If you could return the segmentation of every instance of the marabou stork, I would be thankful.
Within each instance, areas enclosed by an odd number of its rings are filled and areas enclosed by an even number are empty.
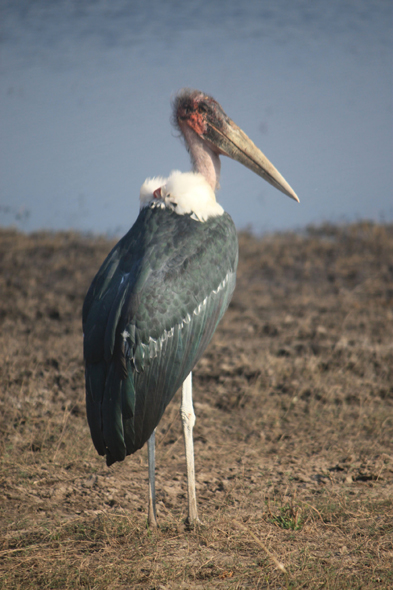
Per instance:
[[[83,318],[87,416],[94,444],[99,454],[105,455],[108,466],[137,451],[148,440],[149,483],[149,524],[156,527],[154,463],[155,430],[165,410],[178,388],[182,385],[181,415],[185,444],[188,484],[188,521],[193,524],[198,520],[195,487],[194,459],[192,434],[195,418],[192,401],[191,371],[204,352],[229,304],[234,289],[238,256],[238,246],[235,226],[231,218],[216,201],[215,192],[218,188],[220,172],[220,155],[225,155],[243,164],[285,194],[298,201],[296,194],[276,169],[240,128],[227,116],[220,105],[211,97],[199,91],[182,89],[173,102],[173,122],[183,136],[193,164],[192,172],[182,173],[175,171],[166,179],[157,177],[145,180],[140,192],[140,213],[134,225],[109,254],[92,282],[83,306]]]

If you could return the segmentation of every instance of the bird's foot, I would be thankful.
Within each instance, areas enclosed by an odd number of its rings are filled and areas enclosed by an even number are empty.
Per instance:
[[[150,521],[148,520],[147,524],[147,528],[152,530],[157,531],[159,529],[159,525],[158,525],[157,521]]]
[[[155,511],[151,510],[150,509],[148,513],[147,526],[149,528],[155,530],[158,528],[158,525],[156,516]]]
[[[197,517],[192,519],[188,516],[185,520],[184,523],[186,531],[187,530],[193,530],[203,526],[203,524],[201,520]]]

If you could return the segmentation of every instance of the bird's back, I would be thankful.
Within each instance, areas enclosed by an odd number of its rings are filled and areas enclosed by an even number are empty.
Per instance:
[[[179,215],[170,209],[151,206],[143,209],[134,225],[107,257],[88,291],[83,308],[84,354],[86,367],[87,414],[94,444],[99,454],[106,454],[108,464],[121,460],[143,446],[159,422],[168,403],[203,353],[228,305],[234,289],[238,254],[236,231],[230,216],[224,213],[201,222],[188,215]]]

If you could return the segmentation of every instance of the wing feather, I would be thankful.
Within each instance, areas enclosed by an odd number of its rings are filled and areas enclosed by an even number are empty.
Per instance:
[[[142,447],[153,431],[174,394],[202,355],[228,305],[234,289],[237,260],[237,239],[233,222],[227,214],[200,223],[187,215],[180,216],[170,210],[144,208],[134,225],[107,257],[89,289],[83,308],[84,338],[84,352],[86,367],[87,410],[93,441],[99,453],[106,454],[108,464],[122,460],[129,454]]]

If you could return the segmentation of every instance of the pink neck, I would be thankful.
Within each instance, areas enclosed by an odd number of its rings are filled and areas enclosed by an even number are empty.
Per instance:
[[[211,149],[204,140],[199,137],[186,123],[180,126],[191,155],[191,159],[193,164],[193,171],[197,172],[203,175],[214,191],[215,191],[219,188],[219,184],[221,164],[218,154]]]

